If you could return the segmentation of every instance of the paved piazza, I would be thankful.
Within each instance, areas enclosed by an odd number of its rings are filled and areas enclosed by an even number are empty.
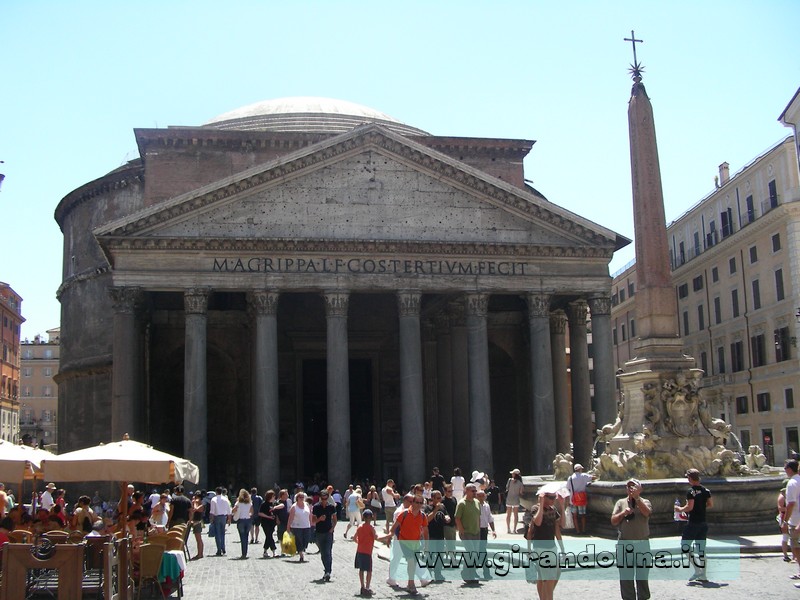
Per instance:
[[[261,543],[256,547],[251,546],[249,560],[239,560],[240,548],[235,527],[229,526],[226,537],[227,557],[215,557],[214,540],[204,535],[206,558],[189,562],[184,583],[184,596],[192,600],[238,600],[244,597],[288,598],[324,595],[329,598],[353,598],[359,595],[358,573],[353,567],[355,544],[343,538],[344,527],[337,527],[335,542],[332,581],[322,582],[322,565],[314,543],[310,545],[306,563],[299,563],[298,556],[282,559],[261,559]],[[791,566],[783,562],[780,554],[765,553],[745,556],[740,563],[740,576],[735,580],[714,582],[704,586],[678,581],[651,580],[651,597],[666,600],[680,600],[689,598],[738,599],[761,597],[767,589],[772,597],[788,597],[800,594],[788,577],[793,571]],[[537,597],[534,585],[521,581],[512,581],[498,577],[475,588],[468,587],[459,581],[436,583],[420,589],[420,597],[437,598],[468,598],[503,597],[509,599]],[[570,580],[565,574],[556,588],[555,598],[586,598],[603,599],[620,598],[617,580]],[[411,598],[403,589],[392,589],[386,583],[390,563],[378,558],[377,547],[374,555],[373,588],[376,598]],[[710,563],[709,572],[713,580],[714,565]],[[780,543],[776,535],[775,540],[763,538],[771,543]],[[194,555],[194,542],[192,538],[189,548]],[[581,542],[591,543],[591,538],[581,538]],[[564,536],[568,543],[576,538]]]

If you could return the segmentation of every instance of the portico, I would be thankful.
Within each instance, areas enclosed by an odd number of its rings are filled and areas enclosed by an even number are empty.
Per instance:
[[[96,227],[92,233],[109,265],[107,276],[114,317],[111,437],[132,436],[184,454],[200,466],[206,485],[248,480],[262,487],[320,474],[338,486],[357,478],[395,478],[407,485],[422,479],[435,462],[445,474],[455,466],[501,475],[515,466],[529,472],[547,472],[555,451],[566,451],[572,439],[579,458],[591,451],[593,425],[587,319],[590,306],[594,348],[610,348],[608,261],[625,239],[549,202],[531,188],[505,181],[438,149],[439,138],[407,135],[373,123],[325,138],[158,201],[160,182],[148,179],[142,208]],[[137,130],[138,145],[154,173],[191,145],[213,146],[215,136],[229,144],[232,132]],[[616,414],[612,370],[594,376],[594,403],[597,414]],[[273,133],[234,132],[251,143],[272,144]],[[524,143],[492,140],[499,156]]]

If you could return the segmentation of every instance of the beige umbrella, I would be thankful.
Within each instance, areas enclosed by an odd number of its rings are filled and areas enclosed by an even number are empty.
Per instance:
[[[8,442],[0,439],[0,481],[7,483],[12,482],[19,485],[17,500],[24,504],[24,481],[33,480],[32,492],[35,492],[35,481],[43,478],[43,473],[41,469],[41,461],[56,455],[39,448]]]
[[[121,441],[104,444],[55,456],[42,461],[41,467],[47,479],[62,482],[91,481],[109,481],[155,483],[163,483],[168,482],[181,483],[185,481],[195,483],[199,481],[199,468],[188,460],[155,449],[151,446],[128,439]]]
[[[181,483],[185,481],[196,483],[200,480],[200,470],[193,462],[163,452],[145,444],[131,440],[126,432],[121,442],[113,442],[70,452],[42,461],[42,469],[47,478],[57,481],[121,481],[120,489],[119,512],[121,518],[126,512],[126,503],[125,484],[129,481],[140,481],[144,483]],[[120,528],[125,520],[120,518]]]
[[[0,440],[0,481],[6,482],[10,481],[17,482],[34,479],[42,479],[42,472],[40,466],[43,459],[56,456],[51,453],[41,449]]]

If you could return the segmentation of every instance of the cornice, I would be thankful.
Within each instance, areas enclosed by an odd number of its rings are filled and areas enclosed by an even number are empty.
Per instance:
[[[63,227],[63,220],[70,211],[84,202],[99,196],[135,185],[144,185],[144,169],[141,163],[136,163],[119,170],[114,171],[82,186],[65,196],[59,203],[54,212],[54,218],[59,225]]]
[[[486,243],[389,240],[366,240],[255,238],[184,238],[180,237],[162,238],[116,237],[103,237],[104,247],[118,251],[192,251],[295,253],[339,253],[358,254],[475,256],[596,259],[611,259],[614,249],[608,246],[565,246]]]
[[[456,187],[479,194],[487,201],[526,219],[547,225],[558,231],[588,244],[615,247],[618,238],[616,234],[531,194],[435,150],[374,125],[367,125],[274,161],[245,171],[221,184],[214,184],[186,194],[95,230],[97,238],[142,234],[234,197],[299,176],[305,172],[370,148],[383,150],[402,162],[421,168]]]

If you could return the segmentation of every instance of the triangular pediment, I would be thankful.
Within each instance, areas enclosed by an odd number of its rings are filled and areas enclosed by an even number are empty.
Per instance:
[[[175,198],[94,231],[103,246],[121,238],[145,240],[165,239],[246,240],[262,239],[400,242],[435,242],[604,248],[613,252],[620,236],[534,195],[418,143],[374,125],[367,125]]]

